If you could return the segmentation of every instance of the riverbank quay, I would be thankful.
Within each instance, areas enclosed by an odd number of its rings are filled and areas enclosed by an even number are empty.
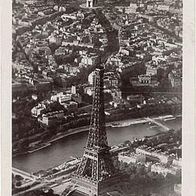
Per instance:
[[[41,150],[50,146],[54,143],[57,142],[62,139],[69,136],[83,132],[87,132],[89,127],[89,125],[85,126],[79,127],[73,129],[69,129],[67,132],[58,134],[40,146],[39,144],[34,146],[35,147],[30,149],[32,150],[28,150],[22,153],[17,153],[13,154],[13,158],[18,156],[28,154],[33,153],[37,151]],[[150,122],[149,119],[143,118],[135,118],[137,119],[132,119],[120,120],[106,123],[106,127],[125,127],[137,124],[148,123]],[[161,119],[168,120],[171,118],[181,118],[181,115],[177,115],[176,117],[172,115],[164,115],[162,116],[153,116],[150,118],[156,119],[154,120]]]

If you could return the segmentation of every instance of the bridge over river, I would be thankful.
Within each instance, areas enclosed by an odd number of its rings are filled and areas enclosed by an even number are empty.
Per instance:
[[[158,126],[159,126],[165,130],[165,131],[169,131],[170,129],[170,128],[161,123],[156,120],[157,119],[147,117],[147,118],[144,119],[149,120],[147,121],[151,122],[157,125]]]
[[[16,175],[19,175],[26,179],[28,179],[34,181],[38,179],[39,179],[39,177],[27,172],[21,170],[16,168],[12,167],[12,173]]]

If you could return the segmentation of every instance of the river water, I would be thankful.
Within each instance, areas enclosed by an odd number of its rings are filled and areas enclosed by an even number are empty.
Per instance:
[[[43,169],[44,170],[58,165],[66,161],[71,159],[70,156],[82,156],[83,152],[83,148],[86,143],[88,132],[82,132],[77,134],[68,136],[54,143],[48,147],[30,154],[20,156],[13,158],[13,164],[12,162],[13,167],[29,172],[35,172]],[[161,128],[150,125],[147,123],[137,124],[131,125],[127,127],[117,127],[119,128],[109,127],[107,129],[107,133],[109,145],[116,145],[125,141],[126,140],[132,140],[136,138],[142,138],[145,136],[150,136],[161,132]],[[171,128],[177,129],[181,127],[181,118],[177,118],[172,120],[164,121],[164,124]]]

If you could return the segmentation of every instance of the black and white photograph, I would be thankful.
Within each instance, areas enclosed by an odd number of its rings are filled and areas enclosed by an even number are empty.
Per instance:
[[[12,196],[182,196],[183,178],[182,170],[183,162],[183,136],[188,130],[183,128],[183,80],[185,68],[183,50],[184,45],[183,32],[183,10],[184,2],[180,0],[12,0],[11,5],[11,72],[11,114],[10,118],[11,124],[10,136],[11,146],[10,150],[11,156],[10,186]]]

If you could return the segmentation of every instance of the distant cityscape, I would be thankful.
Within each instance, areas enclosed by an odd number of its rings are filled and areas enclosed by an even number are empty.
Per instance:
[[[25,158],[39,152],[44,151],[60,141],[78,134],[89,131],[91,126],[99,127],[104,125],[96,125],[91,124],[93,118],[97,119],[96,123],[101,123],[100,116],[105,116],[103,123],[107,130],[118,130],[120,137],[125,137],[124,142],[115,142],[110,151],[105,150],[101,143],[97,144],[106,154],[110,153],[115,167],[127,174],[129,180],[121,186],[124,192],[117,188],[113,190],[107,189],[106,195],[110,196],[121,195],[163,195],[174,196],[181,195],[181,162],[182,134],[181,125],[182,101],[182,1],[158,0],[153,1],[141,0],[136,1],[127,0],[123,1],[113,0],[82,0],[74,1],[52,0],[13,0],[12,17],[12,155],[13,159],[12,180],[12,194],[24,196],[82,195],[82,189],[76,193],[77,185],[73,183],[72,176],[79,171],[85,156],[73,154],[63,162],[58,162],[50,168],[42,167],[42,169],[25,171],[23,166],[16,166],[17,159],[22,159],[25,163]],[[99,109],[95,103],[99,98],[98,91],[97,70],[103,64],[104,73],[103,78],[104,108],[103,113],[95,117]],[[123,133],[126,129],[131,131],[135,126],[145,126],[146,132],[130,138]],[[93,173],[91,178],[96,178]],[[78,173],[79,178],[83,175]],[[98,192],[97,196],[103,194]]]

